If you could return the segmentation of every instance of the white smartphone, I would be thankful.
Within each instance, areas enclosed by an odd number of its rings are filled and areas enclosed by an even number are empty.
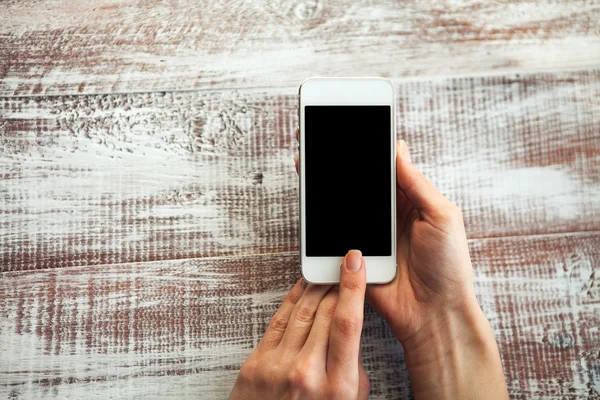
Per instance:
[[[395,158],[395,100],[393,84],[388,80],[376,78],[311,78],[304,81],[299,89],[300,205],[300,252],[302,276],[309,282],[319,284],[339,284],[341,264],[346,253],[352,249],[361,250],[365,259],[368,283],[387,283],[396,275]]]

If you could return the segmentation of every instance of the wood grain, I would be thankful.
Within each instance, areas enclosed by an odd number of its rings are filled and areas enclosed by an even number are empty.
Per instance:
[[[226,397],[241,364],[259,341],[270,318],[298,275],[298,253],[281,254],[80,267],[4,273],[0,285],[1,354],[6,362],[0,363],[0,394],[25,398],[70,397],[99,393],[107,397]],[[475,239],[470,241],[477,295],[497,337],[510,391],[514,398],[594,398],[600,394],[600,231],[565,235],[548,235],[512,238]],[[363,334],[363,359],[373,384],[372,398],[407,398],[410,390],[401,348],[379,316],[368,308]]]
[[[296,124],[296,96],[284,89],[153,93],[147,94],[5,98],[0,101],[0,167],[3,175],[0,190],[0,271],[17,270],[295,251],[298,247],[297,179],[292,160],[296,145],[292,132]],[[600,230],[600,71],[574,71],[492,77],[405,81],[399,87],[399,136],[408,141],[414,161],[445,195],[461,206],[469,238]]]
[[[346,0],[333,2],[291,0],[239,2],[208,1],[100,0],[91,5],[74,0],[45,2],[42,7],[37,0],[3,0],[0,18],[0,95],[77,94],[271,86],[296,86],[308,76],[380,76],[389,77],[487,74],[511,71],[599,66],[600,62],[600,3],[584,0],[566,1],[520,0],[447,2]]]
[[[398,84],[398,137],[408,141],[414,163],[463,211],[473,261],[477,296],[497,336],[511,398],[600,398],[600,18],[600,2],[584,0],[565,1],[519,0],[445,2],[348,0],[329,2],[308,0],[208,1],[121,0],[77,1],[3,0],[0,13],[0,398],[226,398],[243,361],[255,346],[286,292],[298,277],[298,235],[297,178],[294,167],[297,85],[308,76],[385,76]],[[363,359],[373,385],[372,398],[408,398],[412,396],[402,350],[382,319],[367,307],[363,338]]]

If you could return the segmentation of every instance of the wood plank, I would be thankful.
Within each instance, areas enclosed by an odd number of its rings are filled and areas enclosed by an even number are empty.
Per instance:
[[[122,95],[8,99],[2,104],[0,168],[3,172],[0,230],[2,261],[0,269],[40,268],[240,254],[289,251],[297,248],[297,178],[293,162],[293,132],[296,110],[291,96],[253,91],[243,93],[226,92],[164,93]]]
[[[230,389],[240,366],[259,340],[270,318],[298,275],[298,253],[81,267],[3,273],[0,283],[0,349],[6,362],[0,363],[0,395],[14,394],[30,398],[57,398],[91,396],[138,398],[143,396],[224,397]],[[476,293],[497,337],[510,392],[514,398],[552,398],[596,396],[600,395],[600,232],[470,240],[470,248],[474,266]],[[368,308],[362,338],[364,363],[373,383],[373,398],[405,398],[411,393],[401,347],[394,339],[385,323]]]
[[[187,258],[294,251],[298,248],[297,178],[292,160],[296,145],[292,133],[296,123],[296,95],[277,89],[262,90],[152,93],[148,94],[6,98],[0,104],[0,168],[3,172],[0,190],[0,245],[1,271]],[[399,137],[407,139],[415,162],[438,187],[463,210],[469,238],[593,230],[600,230],[600,70],[480,78],[407,81],[399,86]]]
[[[327,2],[305,1],[200,2],[189,0],[175,2],[124,0],[100,0],[91,5],[74,0],[49,2],[41,6],[36,0],[4,1],[0,21],[0,95],[102,93],[269,86],[296,86],[308,76],[380,76],[398,78],[407,76],[462,75],[523,70],[598,66],[600,59],[600,6],[594,1],[579,0],[548,3],[542,0],[506,0],[490,2],[425,2],[413,0],[373,2],[368,0]]]

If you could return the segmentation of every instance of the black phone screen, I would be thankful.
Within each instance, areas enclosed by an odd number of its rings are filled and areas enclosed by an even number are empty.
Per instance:
[[[304,160],[304,173],[305,202],[306,256],[311,257],[332,257],[343,256],[351,249],[361,250],[364,256],[388,256],[392,255],[391,240],[393,222],[391,214],[392,191],[390,159],[392,150],[391,129],[391,106],[338,106],[304,106]]]

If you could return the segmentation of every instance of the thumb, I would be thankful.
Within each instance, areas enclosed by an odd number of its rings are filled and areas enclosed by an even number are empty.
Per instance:
[[[427,211],[436,210],[447,201],[434,185],[421,173],[411,161],[410,155],[406,144],[403,140],[397,141],[396,152],[396,171],[397,185],[404,194],[413,207],[419,210]]]

